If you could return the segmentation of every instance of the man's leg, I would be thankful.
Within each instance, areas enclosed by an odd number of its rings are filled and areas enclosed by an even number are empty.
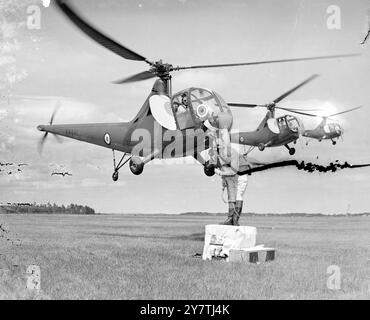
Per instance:
[[[243,205],[243,201],[241,200],[237,200],[236,203],[235,207],[235,211],[233,215],[233,225],[235,226],[239,226],[239,219],[242,211]]]
[[[221,224],[225,225],[233,225],[233,222],[236,204],[235,202],[229,202],[228,215],[227,219]]]
[[[233,225],[233,216],[235,212],[236,202],[236,182],[234,177],[232,176],[224,176],[223,178],[225,183],[228,195],[228,217],[224,223],[222,224],[229,225]]]
[[[236,204],[235,213],[233,217],[233,225],[239,226],[239,219],[241,215],[243,206],[243,196],[245,192],[248,182],[247,176],[245,175],[240,175],[242,176],[237,175],[237,187]]]

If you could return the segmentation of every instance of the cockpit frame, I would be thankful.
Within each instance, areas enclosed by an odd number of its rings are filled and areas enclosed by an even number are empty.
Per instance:
[[[198,87],[191,87],[178,92],[172,96],[171,105],[176,124],[178,129],[183,130],[191,127],[196,128],[200,128],[205,120],[207,120],[212,115],[227,112],[231,117],[231,112],[228,106],[221,96],[212,90]],[[184,105],[182,97],[186,97],[188,104]]]

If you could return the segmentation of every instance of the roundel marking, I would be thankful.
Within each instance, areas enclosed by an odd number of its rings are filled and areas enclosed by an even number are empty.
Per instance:
[[[201,118],[205,118],[207,116],[208,112],[208,107],[206,105],[202,104],[197,107],[197,115]]]
[[[104,135],[104,140],[107,145],[110,145],[111,141],[110,135],[107,133]]]

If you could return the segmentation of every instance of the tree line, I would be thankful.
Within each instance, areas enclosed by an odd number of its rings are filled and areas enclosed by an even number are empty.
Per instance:
[[[4,205],[0,205],[0,213],[11,214],[15,213],[24,214],[71,214],[90,215],[95,214],[95,210],[89,206],[85,206],[76,204],[71,204],[66,206],[64,205],[58,205],[49,203],[45,204],[27,203],[8,203]]]

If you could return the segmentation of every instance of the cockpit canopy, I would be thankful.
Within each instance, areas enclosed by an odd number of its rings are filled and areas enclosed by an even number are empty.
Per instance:
[[[285,115],[286,121],[290,130],[294,132],[298,132],[301,126],[297,118],[293,116],[289,115]]]
[[[283,129],[287,128],[291,131],[294,132],[298,132],[302,125],[301,124],[296,117],[290,115],[287,115],[277,118],[277,122],[280,129],[280,130]]]
[[[334,122],[335,123],[327,123],[323,128],[326,133],[337,133],[339,134],[344,131],[343,130],[342,128],[339,124]]]
[[[190,89],[183,90],[173,95],[172,102],[172,107],[174,115],[178,128],[182,130],[191,127],[200,127],[201,124],[216,128],[225,128],[230,130],[232,123],[232,115],[229,107],[222,97],[212,90],[201,88],[188,88]]]

